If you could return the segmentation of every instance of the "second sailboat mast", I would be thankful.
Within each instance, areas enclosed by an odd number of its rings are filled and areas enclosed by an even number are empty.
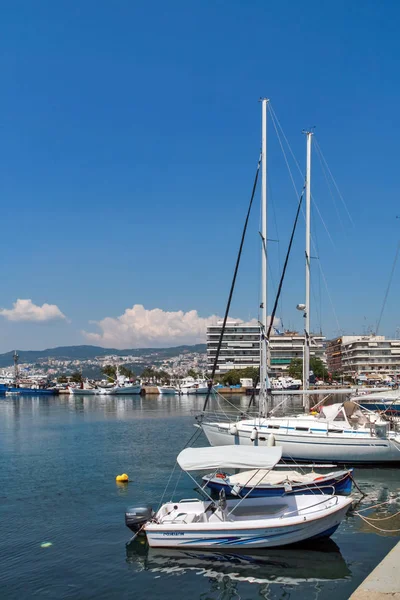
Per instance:
[[[308,391],[310,382],[310,257],[310,246],[311,232],[310,228],[311,218],[311,152],[312,132],[306,132],[307,140],[306,180],[306,235],[305,254],[306,262],[305,285],[305,302],[306,306],[305,311],[305,333],[303,376],[303,389]],[[309,398],[304,395],[304,406],[308,409],[309,402]]]

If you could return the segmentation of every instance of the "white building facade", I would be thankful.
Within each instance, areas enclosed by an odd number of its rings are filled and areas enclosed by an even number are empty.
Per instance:
[[[342,371],[343,375],[355,378],[360,376],[375,375],[388,376],[392,378],[400,378],[400,340],[388,340],[383,336],[366,335],[368,336],[342,336],[341,353]]]
[[[239,322],[229,321],[226,326],[222,342],[216,373],[223,374],[233,369],[243,369],[249,367],[258,368],[260,363],[260,325],[247,325]],[[273,335],[270,339],[270,369],[272,376],[278,377],[286,374],[293,358],[303,358],[304,335],[300,335],[296,332],[285,332],[280,335]],[[213,366],[222,328],[222,322],[207,328],[207,370],[211,371]],[[324,336],[311,334],[310,356],[316,356],[325,362]]]

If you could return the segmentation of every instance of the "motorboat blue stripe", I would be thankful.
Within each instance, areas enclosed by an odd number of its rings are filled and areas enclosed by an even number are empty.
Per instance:
[[[302,529],[300,528],[290,530],[286,530],[279,533],[247,537],[238,535],[234,535],[222,538],[220,537],[213,538],[209,537],[196,538],[183,541],[182,545],[189,545],[195,543],[199,543],[206,542],[213,543],[213,545],[228,544],[235,544],[240,545],[253,542],[255,541],[266,540],[293,534]],[[182,533],[180,538],[179,535],[172,536],[178,541],[181,541],[187,533]],[[163,540],[167,539],[163,536],[161,537],[153,537],[154,540]]]

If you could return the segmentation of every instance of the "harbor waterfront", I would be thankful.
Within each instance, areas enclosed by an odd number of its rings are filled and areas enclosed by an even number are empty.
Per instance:
[[[127,546],[130,537],[123,518],[127,506],[150,503],[157,508],[177,455],[194,433],[194,415],[202,409],[203,398],[194,396],[156,396],[148,397],[72,396],[53,397],[7,397],[0,400],[0,464],[2,536],[0,542],[0,590],[2,600],[26,597],[51,598],[149,598],[176,598],[179,586],[179,598],[210,598],[348,598],[398,541],[398,535],[379,532],[350,512],[331,539],[303,547],[270,549],[251,553],[215,553],[158,549],[147,549],[143,539]],[[360,506],[369,506],[390,500],[391,513],[399,511],[398,468],[355,468],[354,477],[367,496]],[[165,499],[195,496],[192,483],[176,472]],[[247,396],[232,396],[228,401],[242,409],[250,402]],[[301,397],[294,397],[287,401],[286,411],[300,409]],[[116,484],[116,474],[129,473],[130,484]],[[395,517],[385,529],[399,529],[400,521]],[[379,509],[370,516],[385,516],[385,510]],[[208,445],[202,433],[197,445]]]

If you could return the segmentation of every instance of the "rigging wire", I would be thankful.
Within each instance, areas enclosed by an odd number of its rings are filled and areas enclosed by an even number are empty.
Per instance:
[[[254,198],[257,185],[258,179],[262,156],[262,154],[260,154],[258,162],[250,200],[243,230],[235,267],[234,273],[225,312],[223,323],[215,356],[210,380],[208,387],[207,393],[203,407],[203,412],[205,412],[212,390],[213,381],[215,374],[221,349],[222,343],[232,299],[243,248],[245,238],[249,219]]]
[[[379,317],[377,323],[376,328],[375,335],[378,335],[378,332],[383,314],[391,286],[399,254],[400,250],[400,240],[399,238],[396,251],[395,256],[390,274],[388,284],[385,293]]]
[[[266,337],[268,341],[269,340],[279,300],[285,275],[294,237],[295,232],[297,227],[298,219],[301,207],[305,189],[304,185],[299,201],[298,206],[294,223],[284,264],[281,276],[279,283],[276,297],[275,301],[271,315],[268,329]]]
[[[276,208],[272,191],[270,183],[271,176],[269,175],[267,184],[269,189],[269,193],[270,205],[272,208],[272,212],[275,229],[277,239],[275,240],[277,244],[278,276],[281,271],[281,248],[278,229],[278,223],[276,213]],[[281,316],[283,313],[283,301],[281,295],[280,303],[279,307]],[[271,272],[272,283],[276,294],[276,286]],[[271,263],[271,260],[267,261],[270,268]]]
[[[290,239],[289,245],[287,251],[283,268],[281,275],[275,300],[272,312],[269,320],[269,324],[266,336],[267,342],[269,342],[270,337],[277,308],[278,304],[289,259],[290,255],[295,232],[297,227],[298,219],[300,212],[305,189],[305,186],[304,186],[299,199],[296,215]],[[249,402],[248,409],[249,410],[255,397],[256,390],[259,380],[260,375],[258,373],[253,389],[251,397]]]
[[[292,157],[297,167],[299,174],[304,182],[304,174],[297,160],[287,139],[285,135],[282,127],[273,110],[272,106],[270,106],[270,112],[276,133],[280,142],[281,148],[285,158],[286,165],[287,165],[294,189],[295,190],[296,198],[298,197],[298,191],[295,184],[283,147],[281,143],[279,134],[276,126],[274,120],[275,118],[288,147]],[[326,224],[319,209],[318,205],[313,194],[311,194],[311,198],[320,219],[323,225],[328,237],[334,248],[336,248],[335,244]],[[303,216],[305,219],[304,211],[302,211]],[[312,244],[314,242],[311,240]]]
[[[345,230],[343,222],[340,216],[340,214],[330,182],[328,178],[324,164],[322,158],[319,147],[317,143],[314,143],[316,151],[319,161],[321,169],[325,179],[330,196],[335,209],[336,214],[342,230],[344,232]]]
[[[323,154],[319,143],[316,139],[314,140],[315,144],[315,145],[319,152],[325,164],[329,174],[336,189],[340,199],[341,200],[346,211],[349,219],[352,225],[354,225],[354,223],[349,210],[345,201],[340,191],[335,179]]]
[[[298,161],[297,160],[286,136],[282,126],[270,102],[269,107],[270,113],[279,141],[280,139],[275,122],[278,126],[282,136],[285,141],[291,155],[299,173],[304,181],[304,175]],[[342,331],[333,302],[332,298],[320,260],[318,262],[319,269],[329,301],[337,326],[338,332]],[[335,247],[331,236],[323,219],[313,195],[310,196],[313,201],[313,206],[315,207],[322,222],[325,230],[333,246]],[[297,192],[293,177],[286,157],[286,154],[284,153],[286,163],[288,167],[290,177],[297,196]],[[317,254],[314,240],[312,236],[311,241],[313,252]],[[304,211],[302,211],[303,215],[304,217]],[[315,141],[315,135],[314,137],[314,143]]]

